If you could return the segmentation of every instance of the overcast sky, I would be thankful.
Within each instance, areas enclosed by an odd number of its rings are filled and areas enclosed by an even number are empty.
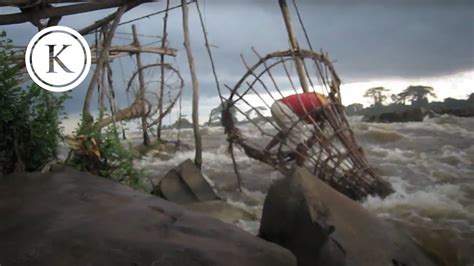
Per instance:
[[[442,87],[434,87],[441,97],[463,97],[474,90],[474,0],[468,0],[387,0],[383,1],[367,0],[351,1],[297,0],[314,49],[326,50],[335,62],[335,66],[348,91],[345,102],[361,101],[361,96],[368,86],[384,86],[396,92],[413,82]],[[287,36],[277,0],[241,0],[237,1],[223,0],[200,0],[203,10],[211,44],[219,47],[213,49],[219,76],[222,83],[232,86],[245,71],[239,56],[244,55],[249,63],[255,62],[256,58],[250,50],[253,46],[262,54],[288,48]],[[195,8],[190,6],[190,24],[193,47],[201,84],[202,102],[202,113],[206,115],[216,102],[208,97],[216,97],[216,90],[210,72],[210,68]],[[170,12],[169,29],[170,46],[180,49],[176,61],[186,81],[186,99],[190,98],[190,82],[183,45],[181,17],[181,11],[177,9]],[[26,44],[36,31],[30,23],[2,27],[16,44]],[[114,11],[107,10],[72,16],[63,19],[60,24],[78,29]],[[139,33],[150,35],[161,35],[163,17],[155,16],[136,22]],[[143,5],[127,13],[122,22],[163,9],[164,4],[160,2]],[[72,99],[68,104],[68,112],[77,112],[81,109],[85,86],[83,85],[74,90]],[[116,83],[123,83],[118,64],[114,64]],[[125,76],[130,75],[133,65],[125,60]],[[131,23],[119,27],[118,32],[130,32]],[[301,30],[296,28],[301,46],[306,47]],[[157,61],[156,57],[147,56],[145,60],[149,64]],[[11,8],[0,8],[2,14],[16,11]],[[296,15],[292,12],[295,29],[298,25]],[[127,43],[127,40],[116,39],[116,43]],[[143,44],[157,39],[142,39]],[[172,0],[171,5],[180,3]],[[289,7],[293,1],[288,0]]]

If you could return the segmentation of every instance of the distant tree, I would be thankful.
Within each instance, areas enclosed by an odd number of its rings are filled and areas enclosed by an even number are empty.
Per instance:
[[[398,103],[403,104],[405,105],[406,103],[407,98],[411,95],[405,91],[402,92],[396,95],[397,97]]]
[[[182,129],[193,128],[193,124],[187,119],[186,120],[185,116],[182,116],[182,117],[176,120],[174,124],[170,125],[169,128],[180,128]]]
[[[210,113],[208,123],[206,124],[210,125],[213,123],[220,121],[222,118],[222,113],[225,108],[225,103],[221,103],[216,107],[212,109]],[[236,115],[236,111],[237,112],[235,108],[230,108],[231,114],[234,119],[234,121],[237,121]]]
[[[375,87],[369,89],[365,92],[364,97],[371,98],[374,100],[374,105],[376,106],[383,105],[383,103],[387,98],[388,97],[384,94],[390,90],[383,88],[385,87]]]
[[[472,103],[469,103],[469,99],[467,100],[453,99],[455,98],[447,97],[449,98],[445,98],[443,102],[444,103],[444,107],[451,110],[459,109],[463,109],[464,108],[468,109],[472,108]],[[468,106],[470,106],[471,104],[471,107]]]
[[[397,104],[401,104],[402,103],[402,99],[396,94],[392,94],[390,97],[393,103]]]
[[[468,97],[467,101],[470,102],[474,103],[474,93],[471,93]]]
[[[362,104],[358,103],[353,103],[355,104],[351,104],[346,107],[346,112],[349,116],[353,115],[357,115],[361,112],[362,112],[364,108]]]
[[[208,124],[209,125],[213,122],[217,120],[220,120],[221,114],[223,110],[223,104],[219,104],[218,106],[212,109],[209,115]]]
[[[410,86],[401,93],[407,96],[405,98],[409,98],[412,104],[412,105],[417,106],[426,105],[428,102],[427,95],[431,96],[436,98],[436,94],[434,92],[434,88],[432,87],[419,85],[417,86]]]

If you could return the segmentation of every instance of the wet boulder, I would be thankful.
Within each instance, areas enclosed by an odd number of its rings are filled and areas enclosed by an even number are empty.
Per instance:
[[[275,183],[271,188],[265,200],[259,234],[261,238],[278,244],[287,248],[294,253],[297,258],[299,266],[315,266],[319,265],[330,266],[342,265],[359,266],[373,265],[382,266],[404,265],[411,266],[424,266],[435,265],[428,259],[411,238],[397,228],[370,213],[356,202],[346,197],[312,175],[305,169],[297,168],[292,175]]]
[[[188,159],[175,168],[170,170],[160,181],[154,189],[152,193],[170,201],[181,204],[186,204],[205,201],[217,200],[218,198],[208,181],[204,177],[200,171],[189,158]]]
[[[242,208],[230,204],[222,200],[216,195],[208,181],[204,178],[200,171],[191,160],[188,159],[175,168],[170,170],[160,181],[154,189],[152,193],[165,199],[184,206],[191,210],[203,213],[227,223],[231,223],[235,224],[241,221],[258,221],[256,215]]]
[[[197,213],[151,195],[137,191],[113,181],[67,168],[60,168],[46,174],[35,173],[10,175],[0,180],[0,265],[73,266],[85,265],[144,266],[156,265],[165,266],[243,266],[289,266],[296,265],[296,260],[289,251],[274,244],[262,240],[234,226],[226,224],[202,214]]]

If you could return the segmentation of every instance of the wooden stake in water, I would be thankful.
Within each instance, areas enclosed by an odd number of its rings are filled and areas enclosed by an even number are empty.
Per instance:
[[[145,102],[145,85],[143,73],[143,67],[142,65],[140,52],[136,52],[137,68],[138,66],[139,86],[140,86],[138,94],[138,98],[141,103],[142,107],[142,111],[144,115],[141,118],[142,122],[143,138],[143,144],[146,145],[150,145],[150,141],[147,130],[146,112],[145,107],[146,109]],[[134,42],[134,46],[139,50],[141,49],[141,46],[137,36],[137,33],[135,25],[132,25],[132,30]]]

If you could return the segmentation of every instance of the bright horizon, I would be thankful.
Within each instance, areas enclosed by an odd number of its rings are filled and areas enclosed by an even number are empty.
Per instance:
[[[433,87],[437,98],[429,97],[429,101],[442,101],[446,98],[465,99],[472,93],[474,93],[474,70],[470,70],[453,74],[436,77],[404,78],[385,78],[377,80],[372,80],[344,83],[344,79],[341,87],[342,101],[345,106],[354,103],[360,103],[367,107],[372,103],[370,98],[362,97],[367,89],[381,86],[390,90],[387,95],[395,94],[399,93],[411,85],[421,85]],[[219,104],[217,96],[211,98],[205,97],[201,97],[200,102],[200,124],[202,125],[208,121],[210,111]],[[70,134],[78,125],[80,113],[68,113],[68,119],[63,120],[63,124],[65,128],[65,133]],[[171,114],[163,119],[165,125],[174,123],[178,117],[178,106],[176,105]],[[183,107],[182,112],[189,121],[191,116],[191,101],[187,99],[182,102]],[[135,123],[129,123],[128,127],[135,129],[134,125]],[[385,104],[391,103],[390,98]]]
[[[380,86],[390,90],[387,94],[390,95],[399,93],[411,85],[421,85],[433,87],[437,98],[429,97],[429,101],[442,101],[446,98],[465,99],[472,93],[474,93],[474,70],[465,71],[454,74],[435,77],[405,78],[386,78],[378,80],[372,80],[346,83],[341,85],[341,91],[343,104],[346,106],[353,103],[361,103],[366,107],[373,103],[370,98],[363,97],[363,95],[367,89]],[[386,102],[389,103],[390,99]]]

